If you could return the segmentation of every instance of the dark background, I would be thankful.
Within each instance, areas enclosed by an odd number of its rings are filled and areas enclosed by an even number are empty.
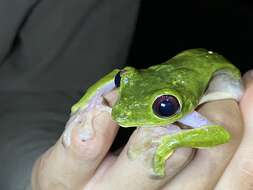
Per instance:
[[[191,48],[206,48],[218,52],[227,58],[243,72],[253,67],[252,61],[253,59],[252,49],[253,37],[253,1],[213,0],[199,0],[153,1],[143,0],[141,6],[137,26],[129,56],[128,64],[140,67],[145,67],[154,64],[158,64],[166,60],[176,54],[180,51]]]
[[[253,67],[252,61],[253,59],[252,49],[253,39],[253,1],[212,0],[200,0],[154,1],[143,0],[141,5],[135,33],[133,39],[127,64],[139,68],[144,68],[148,66],[161,63],[183,50],[191,48],[205,48],[219,53],[223,55],[240,69],[242,74]],[[127,129],[121,128],[114,144],[113,149],[117,148],[126,142],[129,136],[134,129]]]

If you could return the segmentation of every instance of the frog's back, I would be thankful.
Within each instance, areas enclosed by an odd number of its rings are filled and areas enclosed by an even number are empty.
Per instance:
[[[236,78],[240,78],[240,73],[238,69],[233,65],[225,58],[221,55],[217,53],[203,49],[198,48],[200,49],[192,49],[184,51],[180,53],[168,61],[163,64],[168,64],[172,66],[174,70],[175,69],[186,68],[186,69],[193,70],[201,74],[201,76],[205,76],[209,78],[216,72],[222,70],[229,72]]]
[[[174,57],[160,65],[150,67],[150,69],[158,71],[163,75],[163,74],[172,76],[177,77],[177,73],[182,73],[182,70],[186,78],[189,76],[196,76],[194,77],[190,77],[193,81],[194,79],[201,80],[207,84],[212,77],[214,73],[218,71],[227,72],[235,78],[240,79],[240,71],[225,58],[217,53],[203,49],[198,49],[192,49],[184,51],[178,54]]]

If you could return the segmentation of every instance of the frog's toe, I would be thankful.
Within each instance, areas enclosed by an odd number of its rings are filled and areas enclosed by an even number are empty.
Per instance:
[[[161,177],[165,176],[165,162],[166,162],[161,156],[157,155],[154,157],[153,175],[159,177]]]
[[[173,154],[174,150],[172,150],[168,151],[165,155],[163,152],[164,151],[159,151],[159,149],[158,149],[154,157],[153,164],[153,175],[157,177],[162,177],[166,175],[166,170],[165,172],[166,164],[166,160]]]

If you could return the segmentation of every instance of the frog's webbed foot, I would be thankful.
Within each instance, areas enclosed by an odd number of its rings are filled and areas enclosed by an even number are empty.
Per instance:
[[[236,76],[231,72],[227,70],[221,70],[216,72],[213,76],[205,93],[200,100],[199,104],[200,104],[211,101],[225,99],[233,99],[237,101],[239,101],[244,91],[244,89],[242,81],[238,76]]]
[[[156,150],[154,157],[153,162],[154,175],[161,177],[165,175],[165,167],[166,161],[172,154],[176,148],[184,147],[195,148],[206,148],[211,147],[222,144],[228,142],[230,138],[230,134],[221,126],[213,124],[205,118],[198,113],[197,112],[193,112],[182,119],[178,121],[184,125],[191,126],[192,129],[182,130],[179,132],[168,135],[162,136],[160,139],[160,143]]]

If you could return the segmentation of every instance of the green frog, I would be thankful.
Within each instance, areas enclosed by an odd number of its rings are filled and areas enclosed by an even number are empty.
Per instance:
[[[231,139],[229,132],[221,126],[210,121],[195,110],[200,105],[206,102],[224,99],[234,99],[238,101],[242,95],[243,91],[243,84],[242,86],[240,71],[225,58],[217,53],[203,49],[190,49],[182,52],[162,64],[152,66],[146,69],[139,70],[129,66],[120,70],[116,69],[105,76],[88,89],[84,95],[72,108],[72,115],[83,112],[87,114],[91,109],[103,109],[109,111],[113,120],[117,122],[121,127],[143,127],[147,128],[158,127],[166,127],[169,133],[160,137],[152,161],[152,169],[154,174],[161,177],[165,175],[165,167],[166,161],[178,147],[207,148],[226,143]],[[113,90],[117,89],[118,93],[118,97],[117,101],[110,110],[109,106],[105,106],[103,99],[103,95]],[[180,129],[169,132],[176,122]],[[66,142],[67,141],[71,127],[65,135]],[[90,129],[91,134],[93,129]]]

